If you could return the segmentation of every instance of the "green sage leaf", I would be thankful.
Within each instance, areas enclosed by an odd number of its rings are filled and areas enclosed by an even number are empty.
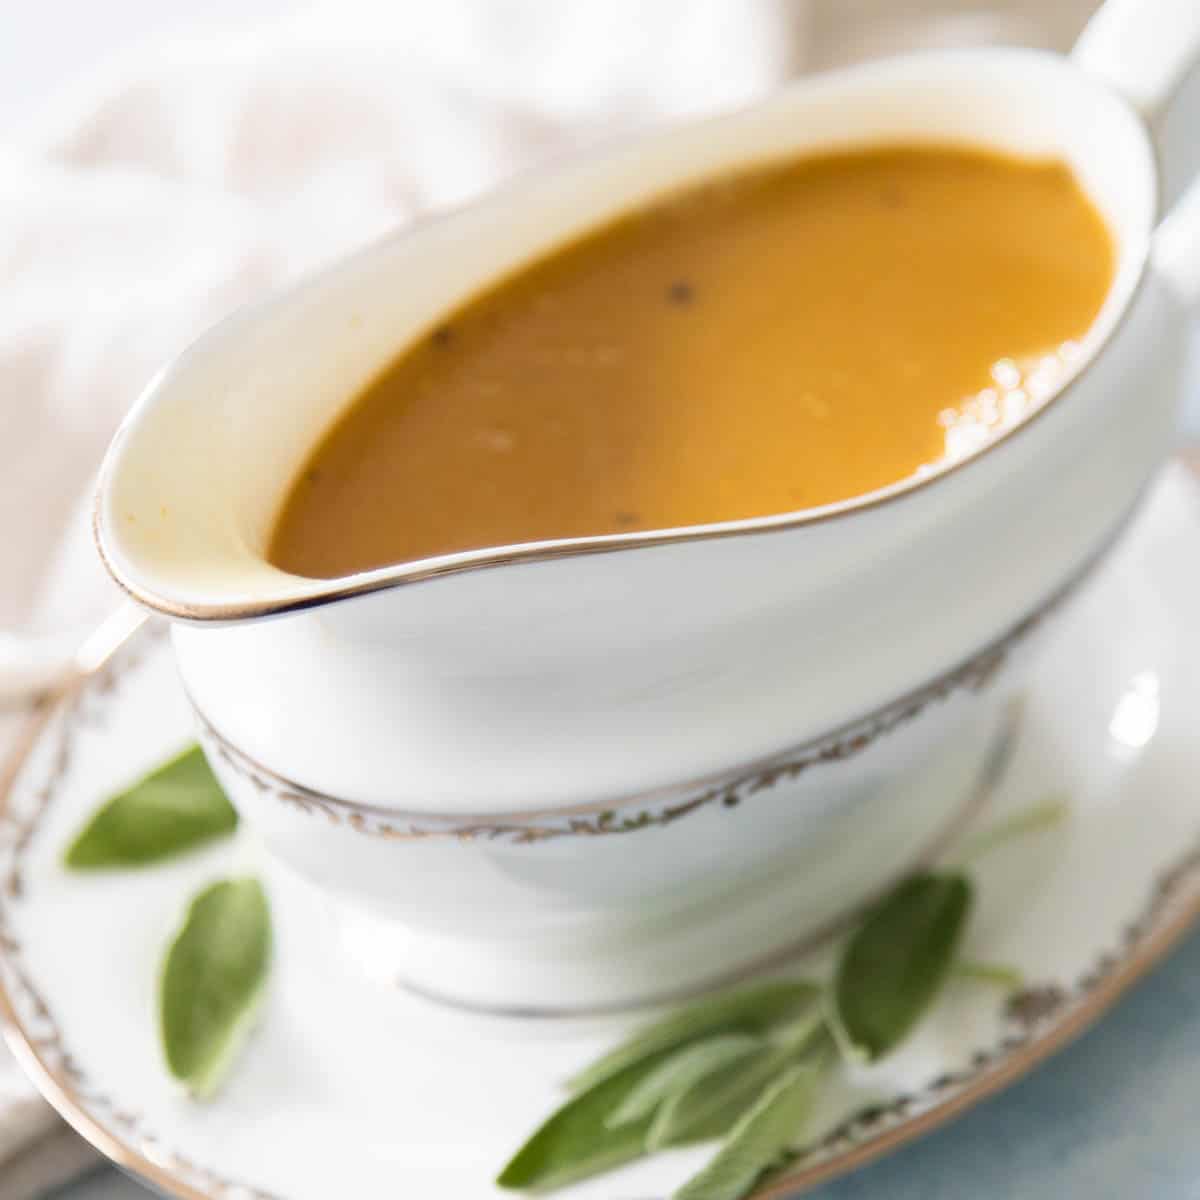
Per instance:
[[[1040,802],[1011,814],[997,824],[967,840],[958,850],[956,861],[959,865],[968,864],[1019,837],[1056,828],[1064,824],[1070,816],[1071,806],[1068,798],[1061,795],[1053,795]]]
[[[953,973],[959,979],[981,983],[1006,991],[1016,991],[1025,985],[1025,977],[1017,968],[1004,964],[999,964],[960,960],[954,964]]]
[[[570,1080],[567,1085],[574,1093],[589,1088],[644,1058],[718,1032],[761,1033],[817,1003],[822,990],[811,982],[793,980],[769,982],[718,994],[688,1006],[641,1030]]]
[[[232,832],[237,826],[237,815],[224,794],[198,746],[191,747],[108,801],[94,814],[69,847],[63,859],[68,867],[78,870],[141,865],[160,861]]]
[[[719,1068],[743,1059],[766,1044],[760,1036],[741,1033],[716,1035],[688,1045],[673,1053],[657,1068],[645,1076],[605,1122],[610,1126],[616,1126],[651,1116],[661,1103],[675,1093],[684,1091]]]
[[[272,940],[268,904],[261,885],[252,878],[224,880],[204,889],[191,902],[183,926],[167,952],[160,983],[160,1020],[163,1049],[170,1073],[198,1097],[208,1096],[219,1086],[248,1032],[266,986]]]
[[[670,1051],[660,1051],[578,1093],[555,1111],[530,1137],[509,1162],[496,1180],[499,1186],[513,1190],[548,1191],[616,1167],[643,1155],[649,1120],[630,1121],[614,1127],[607,1122],[637,1086],[665,1062]]]
[[[776,1048],[767,1048],[748,1059],[719,1070],[688,1088],[672,1095],[657,1109],[646,1135],[647,1150],[655,1150],[713,1140],[724,1136],[755,1102],[772,1080],[788,1067],[793,1057],[782,1053]]]
[[[954,966],[972,901],[971,885],[963,875],[925,873],[906,880],[876,907],[846,944],[836,971],[832,996],[835,1024],[840,1037],[846,1039],[855,1053],[870,1061],[880,1058],[901,1042],[932,1004]]]
[[[751,1191],[762,1174],[798,1136],[809,1113],[825,1068],[825,1061],[810,1061],[790,1067],[764,1090],[757,1101],[734,1126],[727,1140],[707,1166],[675,1192],[673,1200],[740,1200]]]
[[[772,1043],[746,1057],[716,1070],[671,1094],[658,1108],[647,1132],[647,1148],[652,1150],[724,1137],[773,1080],[806,1053],[824,1053],[824,1044],[828,1039],[819,1005],[815,1004],[806,1019],[796,1023],[778,1042]]]

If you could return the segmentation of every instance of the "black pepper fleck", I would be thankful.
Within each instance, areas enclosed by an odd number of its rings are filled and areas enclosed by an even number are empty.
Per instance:
[[[680,305],[688,305],[693,301],[695,294],[693,285],[685,280],[679,280],[672,283],[667,290],[667,297],[670,303]]]
[[[454,329],[449,325],[441,325],[433,330],[431,337],[433,344],[440,347],[444,347],[450,344],[454,337]]]
[[[305,471],[304,476],[306,482],[311,485],[315,485],[320,481],[321,475],[321,471],[316,468],[310,468]]]
[[[638,513],[621,510],[615,513],[615,523],[620,527],[626,528],[637,523],[638,519]]]

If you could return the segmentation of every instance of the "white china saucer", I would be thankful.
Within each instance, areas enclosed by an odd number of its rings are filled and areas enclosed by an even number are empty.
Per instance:
[[[63,703],[45,713],[0,807],[0,1009],[10,1044],[42,1091],[70,1123],[115,1161],[172,1196],[209,1200],[395,1200],[398,1196],[469,1200],[505,1195],[491,1181],[512,1151],[560,1098],[559,1082],[622,1034],[623,1020],[535,1022],[483,1018],[445,1010],[385,984],[370,984],[342,970],[322,905],[306,888],[261,858],[247,836],[167,866],[100,877],[68,875],[58,863],[67,840],[94,804],[192,738],[191,721],[165,641],[152,630],[139,635]],[[980,982],[955,982],[917,1035],[885,1064],[851,1076],[826,1098],[792,1176],[760,1194],[781,1197],[842,1173],[937,1126],[1023,1074],[1086,1027],[1169,948],[1200,912],[1200,737],[1200,491],[1177,467],[1160,481],[1109,562],[1058,619],[1062,628],[1036,671],[1007,768],[974,822],[977,830],[1053,793],[1069,797],[1072,816],[1057,828],[1011,841],[972,866],[981,893],[966,945],[970,958],[1017,967],[1027,983],[1010,1001]],[[162,1067],[153,1018],[158,960],[190,894],[218,874],[261,870],[272,894],[277,941],[274,981],[260,1026],[223,1093],[203,1106],[180,1095]],[[663,1200],[711,1151],[701,1148],[662,1155],[562,1193],[577,1200]],[[817,974],[826,969],[827,950],[797,962],[796,971]]]

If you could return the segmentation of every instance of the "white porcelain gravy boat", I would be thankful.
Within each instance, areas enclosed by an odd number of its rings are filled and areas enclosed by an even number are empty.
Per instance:
[[[996,48],[901,58],[799,83],[744,111],[654,134],[521,181],[480,203],[401,232],[214,328],[151,384],[116,437],[103,470],[97,513],[98,544],[113,575],[137,600],[172,617],[178,662],[214,763],[234,800],[276,856],[329,891],[351,947],[370,968],[475,1006],[566,1011],[626,1003],[713,981],[815,933],[912,865],[954,823],[1021,676],[1022,650],[1049,607],[1103,554],[1171,447],[1186,311],[1200,297],[1200,191],[1159,226],[1158,173],[1149,127],[1200,42],[1200,4],[1110,0],[1071,58]],[[612,215],[711,174],[805,151],[893,141],[957,142],[1067,160],[1111,226],[1119,252],[1116,277],[1070,381],[1053,400],[969,460],[847,503],[776,517],[692,528],[531,544],[450,555],[326,582],[298,578],[271,567],[262,554],[281,496],[311,444],[386,360],[484,282]]]

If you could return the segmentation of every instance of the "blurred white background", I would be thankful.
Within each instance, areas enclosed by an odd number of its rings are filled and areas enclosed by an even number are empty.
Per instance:
[[[0,0],[0,137],[38,109],[49,97],[112,55],[129,51],[140,43],[164,36],[183,37],[258,24],[307,7],[298,0],[33,0]]]

